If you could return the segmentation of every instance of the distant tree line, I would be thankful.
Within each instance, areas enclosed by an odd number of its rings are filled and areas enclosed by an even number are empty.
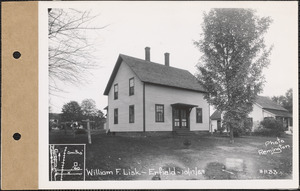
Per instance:
[[[80,124],[82,120],[84,120],[88,119],[95,122],[91,125],[94,127],[98,127],[103,126],[104,121],[105,123],[105,118],[104,113],[100,110],[96,108],[96,104],[94,100],[92,99],[84,99],[81,103],[81,104],[75,101],[71,101],[63,105],[62,110],[61,118],[61,122],[66,123],[75,122],[79,122]]]

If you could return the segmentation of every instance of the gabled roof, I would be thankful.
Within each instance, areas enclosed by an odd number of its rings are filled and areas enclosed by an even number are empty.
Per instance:
[[[181,69],[152,62],[120,54],[116,64],[114,68],[108,83],[104,92],[104,95],[108,95],[108,94],[121,63],[124,61],[131,69],[137,76],[142,82],[155,84],[172,87],[184,89],[201,92],[206,92],[204,88],[200,84],[196,78],[196,77],[192,75],[189,71]]]
[[[285,111],[289,111],[287,110],[275,102],[270,99],[270,98],[262,96],[257,96],[255,103],[256,103],[262,107],[264,109],[278,110]]]
[[[211,120],[217,120],[221,119],[221,112],[217,110],[211,115],[210,119],[211,117]]]
[[[262,96],[257,96],[255,103],[262,107],[262,109],[263,109],[275,115],[275,116],[286,117],[292,117],[292,114],[287,111],[289,110],[287,110],[275,102],[270,99],[270,98]],[[217,110],[211,115],[210,119],[215,120],[221,119],[221,112]]]

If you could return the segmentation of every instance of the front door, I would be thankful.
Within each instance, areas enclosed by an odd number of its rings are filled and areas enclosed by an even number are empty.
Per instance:
[[[189,130],[188,119],[188,111],[187,109],[175,108],[173,110],[173,128],[174,126],[173,130],[176,131],[180,131]]]

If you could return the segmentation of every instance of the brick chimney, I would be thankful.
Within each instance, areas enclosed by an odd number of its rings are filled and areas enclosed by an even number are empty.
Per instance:
[[[165,65],[168,66],[169,66],[169,56],[170,54],[166,52],[164,55],[165,55]]]
[[[146,61],[150,61],[150,47],[145,47],[145,59]]]

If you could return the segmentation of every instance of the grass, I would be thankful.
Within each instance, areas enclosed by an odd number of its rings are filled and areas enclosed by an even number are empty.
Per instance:
[[[55,131],[50,133],[50,144],[81,143],[86,143],[86,171],[98,169],[98,175],[86,175],[86,180],[149,180],[153,179],[170,180],[217,179],[238,179],[242,180],[251,179],[288,179],[292,178],[292,136],[286,136],[280,139],[284,141],[281,145],[290,145],[282,148],[281,153],[275,153],[271,154],[272,149],[279,147],[274,144],[277,138],[271,137],[265,137],[251,136],[235,138],[235,144],[229,144],[229,137],[220,137],[209,135],[200,135],[178,136],[174,135],[152,136],[137,136],[133,137],[116,135],[107,135],[103,132],[94,131],[92,135],[92,144],[88,145],[87,135],[76,135],[75,139],[69,131],[65,136],[63,132]],[[264,155],[258,154],[259,150],[267,151]],[[272,144],[264,145],[268,141],[272,141]],[[232,163],[231,160],[238,161]]]

